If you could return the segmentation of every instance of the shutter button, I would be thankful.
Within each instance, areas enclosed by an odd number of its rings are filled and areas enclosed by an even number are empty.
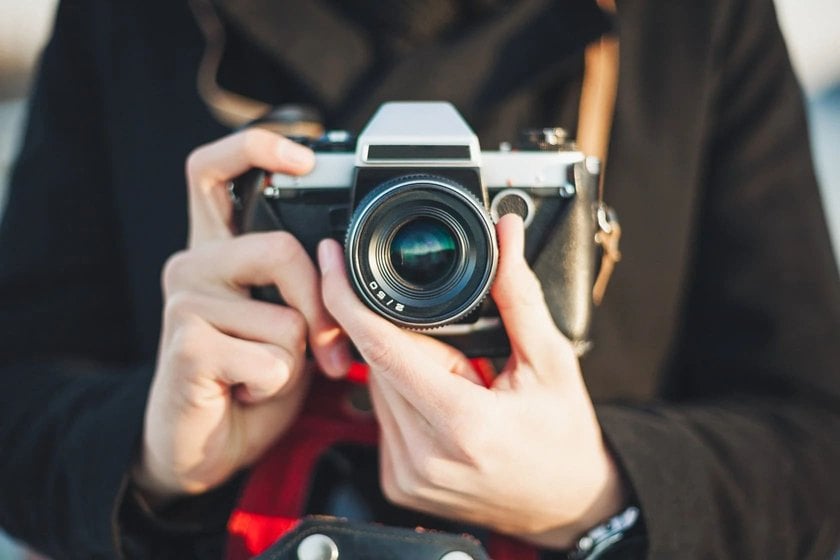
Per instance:
[[[329,536],[322,534],[312,534],[303,539],[297,547],[297,554],[298,560],[338,560],[339,556],[339,551],[335,542]]]

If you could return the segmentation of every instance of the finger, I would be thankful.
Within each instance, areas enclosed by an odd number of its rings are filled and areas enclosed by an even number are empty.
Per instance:
[[[180,323],[166,346],[167,360],[174,365],[173,371],[182,372],[175,381],[180,394],[184,395],[188,402],[199,404],[223,395],[238,385],[245,386],[246,399],[251,402],[258,402],[279,394],[289,383],[291,379],[299,374],[301,361],[296,359],[285,349],[269,344],[240,340],[221,333],[204,320],[196,317]]]
[[[283,348],[269,344],[246,341],[223,335],[218,344],[217,360],[218,368],[217,372],[219,380],[233,389],[239,387],[234,394],[244,402],[256,403],[270,399],[282,393],[302,371],[304,364]]]
[[[297,175],[309,172],[314,164],[314,155],[311,150],[288,139],[263,129],[252,128],[228,136],[199,148],[190,155],[187,161],[187,176],[189,187],[190,225],[190,246],[196,246],[211,239],[225,238],[231,235],[232,205],[226,189],[227,182],[253,168],[260,168],[268,171]]]
[[[491,293],[498,309],[510,341],[513,353],[531,363],[540,363],[547,353],[558,351],[557,344],[570,345],[556,327],[546,304],[540,284],[524,257],[524,227],[520,216],[509,214],[502,217],[497,224],[497,231],[500,248],[498,272]]]
[[[303,362],[294,358],[285,349],[271,345],[230,338],[230,343],[231,359],[223,361],[220,380],[230,386],[234,397],[241,402],[254,404],[266,401],[286,393],[303,371]]]
[[[434,360],[437,356],[423,353],[432,346],[417,344],[410,334],[373,312],[360,302],[350,285],[344,268],[343,253],[339,244],[331,240],[323,240],[319,246],[319,260],[322,276],[324,301],[328,310],[345,331],[372,369],[378,370],[428,419],[453,414],[461,408],[459,399],[471,397],[479,388],[469,381],[452,373]]]
[[[239,402],[247,403],[245,413],[240,416],[243,437],[241,443],[243,447],[241,454],[243,465],[250,465],[260,457],[265,451],[266,447],[280,435],[286,432],[295,419],[305,400],[303,396],[314,371],[306,364],[302,372],[290,380],[277,397],[257,402],[248,402],[248,395],[243,395],[238,390],[244,386],[236,386],[234,394]]]
[[[167,291],[192,290],[208,292],[224,297],[241,294],[242,290],[251,286],[276,285],[285,303],[302,314],[306,321],[309,342],[315,359],[324,372],[333,377],[345,376],[351,362],[348,341],[325,307],[321,296],[320,278],[312,261],[298,241],[288,232],[272,232],[246,235],[208,245],[176,256],[168,261],[163,280]]]
[[[194,292],[180,292],[167,299],[165,311],[166,324],[173,324],[195,317],[205,320],[218,330],[235,338],[271,344],[283,348],[298,359],[303,360],[306,342],[307,327],[305,319],[301,313],[292,308],[246,298],[230,299],[222,299]]]

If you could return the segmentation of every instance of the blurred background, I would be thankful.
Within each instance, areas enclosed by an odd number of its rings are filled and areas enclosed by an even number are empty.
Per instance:
[[[776,0],[780,19],[796,69],[808,98],[810,120],[815,159],[834,241],[835,253],[840,261],[840,26],[840,0]],[[0,0],[0,215],[2,213],[9,168],[17,149],[25,117],[26,96],[38,54],[48,36],[56,0]],[[29,555],[4,538],[0,531],[0,560],[18,560],[37,557]]]

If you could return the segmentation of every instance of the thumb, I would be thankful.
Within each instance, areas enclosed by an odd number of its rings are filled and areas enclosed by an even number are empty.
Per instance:
[[[541,357],[547,352],[557,352],[558,339],[568,343],[555,325],[545,301],[540,282],[528,265],[524,255],[524,226],[521,218],[514,214],[507,214],[501,218],[497,224],[497,233],[500,249],[499,265],[496,278],[491,292],[505,327],[513,353],[531,363],[539,362]]]

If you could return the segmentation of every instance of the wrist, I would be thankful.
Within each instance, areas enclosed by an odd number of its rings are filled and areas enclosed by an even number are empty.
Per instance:
[[[601,483],[597,485],[597,489],[593,494],[593,498],[589,506],[584,509],[582,513],[570,521],[560,524],[551,529],[537,533],[518,535],[522,540],[543,548],[564,550],[572,548],[577,545],[579,539],[594,527],[604,522],[623,511],[627,507],[629,500],[629,494],[627,485],[613,457],[605,447],[602,457],[597,468],[603,472]]]
[[[150,510],[158,510],[185,494],[176,485],[167,483],[163,477],[155,473],[153,466],[146,460],[148,453],[142,453],[132,466],[129,474],[130,478],[130,488],[138,502]]]

